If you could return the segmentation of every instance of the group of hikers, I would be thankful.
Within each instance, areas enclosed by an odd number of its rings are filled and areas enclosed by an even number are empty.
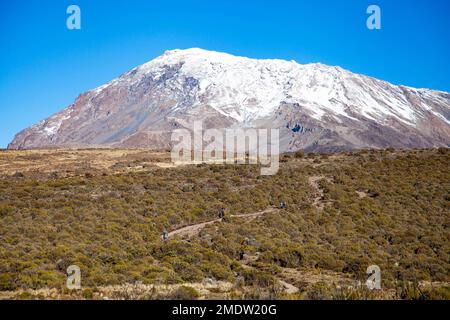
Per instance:
[[[225,210],[224,208],[220,208],[218,212],[218,217],[219,219],[223,219],[225,216]],[[166,229],[162,233],[161,238],[163,241],[167,241],[169,238],[169,234]],[[278,208],[283,210],[287,208],[287,206],[285,202],[280,202],[279,206],[280,207]]]

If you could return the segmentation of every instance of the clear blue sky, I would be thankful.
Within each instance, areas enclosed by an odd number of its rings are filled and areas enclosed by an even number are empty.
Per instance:
[[[293,59],[301,63],[320,62],[341,67],[399,84],[450,91],[450,0],[316,0],[312,1],[292,0],[209,0],[205,1],[183,0],[108,0],[17,0],[11,1],[1,0],[0,8],[0,147],[5,147],[18,131],[45,118],[69,105],[80,93],[103,84],[124,72],[161,54],[168,49],[198,47],[257,58],[270,58]],[[366,9],[369,4],[378,4],[382,10],[382,30],[372,32],[366,28]],[[66,28],[66,8],[71,4],[79,5],[82,11],[82,29],[71,31]]]

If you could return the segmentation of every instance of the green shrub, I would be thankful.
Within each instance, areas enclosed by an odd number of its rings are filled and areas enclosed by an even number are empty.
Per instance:
[[[195,288],[188,286],[181,286],[178,288],[172,293],[168,296],[169,299],[174,300],[194,300],[198,299],[200,295]]]

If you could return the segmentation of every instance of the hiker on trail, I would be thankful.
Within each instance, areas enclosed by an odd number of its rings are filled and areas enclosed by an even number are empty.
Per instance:
[[[287,207],[285,202],[280,202],[280,204],[279,208],[282,209],[286,209],[286,207]]]
[[[224,218],[225,214],[225,209],[221,208],[219,211],[219,218],[222,219]]]
[[[163,241],[167,241],[169,237],[169,235],[167,231],[165,230],[164,230],[161,237]]]
[[[239,260],[243,260],[245,256],[245,252],[241,250],[239,253]]]

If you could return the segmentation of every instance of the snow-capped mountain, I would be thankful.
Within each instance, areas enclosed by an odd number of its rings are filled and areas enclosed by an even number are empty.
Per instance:
[[[135,147],[168,148],[170,143],[170,132],[195,120],[203,120],[205,126],[218,128],[237,127],[280,128],[281,151],[304,149],[311,151],[329,151],[370,147],[400,147],[404,148],[442,146],[450,146],[450,94],[446,92],[398,86],[366,76],[352,73],[339,67],[333,67],[320,64],[299,64],[294,61],[274,60],[258,60],[194,48],[194,49],[166,51],[163,55],[128,72],[103,86],[82,94],[66,109],[17,134],[9,147],[15,149],[53,147]]]

